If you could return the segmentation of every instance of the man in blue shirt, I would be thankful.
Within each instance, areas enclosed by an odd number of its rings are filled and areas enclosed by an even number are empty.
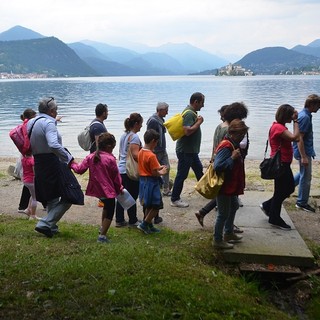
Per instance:
[[[300,171],[296,174],[294,178],[296,186],[299,185],[298,195],[296,203],[296,207],[309,212],[315,212],[315,208],[311,207],[308,203],[310,193],[312,174],[312,160],[316,155],[314,150],[313,141],[312,115],[313,111],[315,113],[319,110],[320,106],[320,98],[317,94],[312,94],[307,97],[304,108],[298,115],[298,120],[300,135],[300,140],[293,143],[294,155],[295,159],[299,160],[299,167]]]
[[[37,200],[41,202],[47,202],[47,215],[38,222],[35,228],[36,231],[50,238],[59,232],[57,224],[72,204],[61,198],[60,181],[60,162],[68,164],[73,160],[72,155],[66,151],[62,144],[62,138],[57,129],[56,120],[58,107],[56,101],[52,97],[43,99],[39,103],[39,116],[28,121],[27,128],[30,137],[30,141],[35,162],[34,168],[35,176],[35,190]]]

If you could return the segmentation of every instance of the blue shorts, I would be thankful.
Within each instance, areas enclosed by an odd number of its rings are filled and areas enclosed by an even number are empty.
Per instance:
[[[139,181],[139,199],[142,206],[148,208],[152,208],[159,209],[163,208],[162,198],[161,194],[159,181],[159,177],[146,177],[140,176]]]

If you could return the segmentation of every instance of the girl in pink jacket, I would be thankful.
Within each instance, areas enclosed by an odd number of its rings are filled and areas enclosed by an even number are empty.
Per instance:
[[[29,215],[29,220],[31,220],[38,219],[36,215],[37,203],[35,191],[34,180],[34,159],[32,155],[33,154],[25,154],[27,155],[23,155],[21,160],[23,171],[23,178],[22,178],[24,186],[27,187],[30,193],[30,197],[27,209],[24,210],[24,212],[28,217]]]
[[[115,199],[119,194],[123,192],[122,180],[121,179],[115,157],[112,152],[116,144],[115,138],[111,133],[106,132],[99,135],[98,140],[98,146],[96,152],[90,154],[79,164],[72,162],[71,167],[77,174],[82,174],[89,169],[89,180],[86,191],[86,195],[97,197],[102,201],[104,205],[102,213],[102,223],[99,236],[97,241],[100,243],[105,243],[110,242],[106,235],[113,219],[115,206]]]

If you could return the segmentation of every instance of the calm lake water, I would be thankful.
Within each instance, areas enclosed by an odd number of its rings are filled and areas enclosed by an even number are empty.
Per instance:
[[[20,123],[20,115],[26,107],[37,110],[37,103],[42,97],[53,96],[57,101],[59,108],[58,113],[63,116],[62,123],[58,123],[58,128],[63,137],[63,143],[72,153],[76,157],[84,157],[87,153],[78,146],[77,135],[94,117],[95,105],[101,102],[109,105],[109,117],[105,123],[109,132],[113,133],[118,141],[124,129],[123,122],[133,111],[141,113],[145,121],[155,112],[155,108],[158,101],[165,101],[170,105],[168,117],[183,110],[188,103],[191,94],[196,91],[202,92],[206,97],[205,106],[200,113],[204,118],[202,129],[203,138],[200,157],[209,158],[211,154],[213,132],[220,121],[217,111],[222,105],[238,101],[243,101],[249,109],[249,115],[246,122],[250,129],[250,146],[248,158],[253,159],[262,159],[269,127],[273,121],[278,106],[284,103],[289,103],[299,111],[303,108],[304,102],[307,96],[312,93],[319,94],[320,82],[320,76],[264,76],[242,77],[188,76],[162,77],[117,77],[25,80],[0,80],[0,137],[1,141],[0,156],[5,157],[18,155],[18,151],[9,137],[9,130]],[[316,152],[320,156],[320,114],[313,114],[314,137]],[[168,152],[171,158],[175,158],[175,144],[168,135]],[[142,141],[145,128],[145,124],[139,134]],[[118,145],[113,154],[118,155]]]

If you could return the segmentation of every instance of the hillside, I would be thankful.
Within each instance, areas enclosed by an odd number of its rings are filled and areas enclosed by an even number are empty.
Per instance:
[[[0,72],[15,73],[21,74],[32,73],[46,74],[49,76],[95,76],[97,73],[75,54],[76,53],[65,44],[57,38],[49,37],[29,40],[11,41],[0,41]]]
[[[25,40],[36,39],[40,38],[44,38],[46,36],[41,35],[41,34],[29,29],[25,28],[21,26],[16,26],[8,30],[1,33],[0,34],[0,41],[6,41]]]
[[[251,70],[256,74],[276,74],[292,72],[299,69],[303,68],[307,69],[310,68],[314,68],[319,69],[320,63],[320,58],[318,57],[302,53],[287,49],[283,47],[268,47],[266,48],[260,49],[252,52],[246,55],[240,60],[236,63],[247,69]]]

